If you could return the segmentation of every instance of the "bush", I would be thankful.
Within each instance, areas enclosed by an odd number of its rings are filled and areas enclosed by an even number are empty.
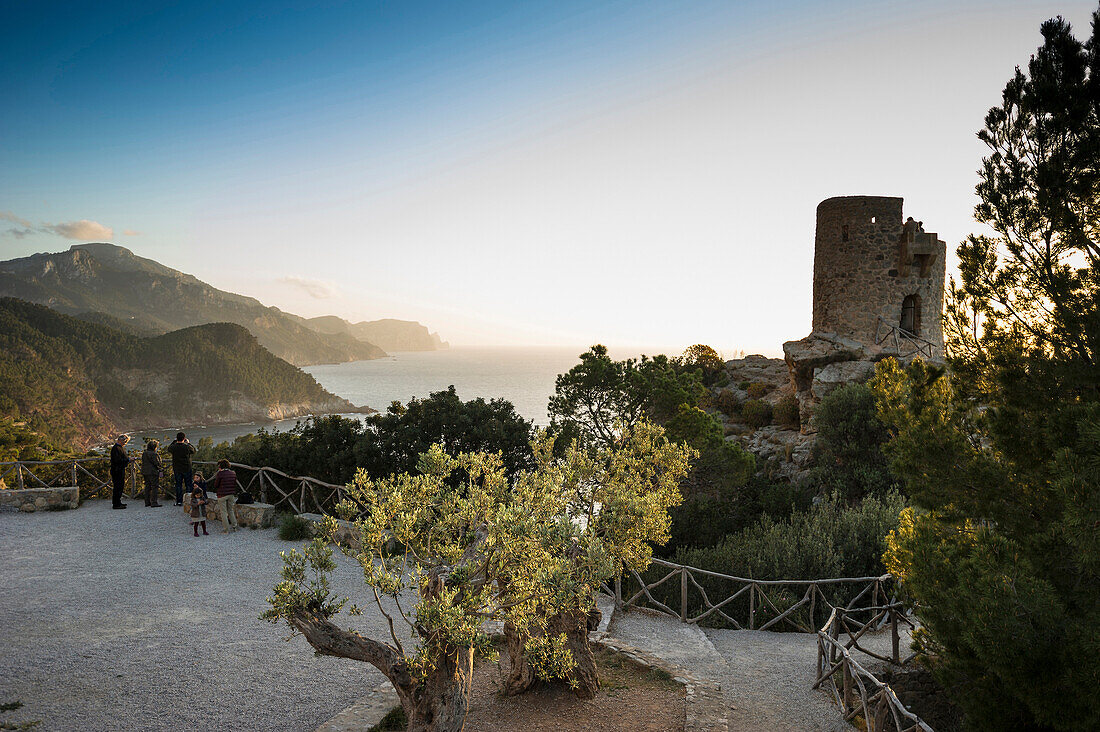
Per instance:
[[[839,491],[849,498],[858,498],[868,495],[881,494],[898,488],[898,483],[890,471],[882,447],[889,437],[886,427],[878,418],[873,394],[868,386],[861,384],[848,384],[827,395],[816,409],[814,419],[818,430],[813,449],[813,457],[815,466],[813,479],[822,495]]]
[[[750,399],[759,399],[766,395],[770,390],[769,385],[761,383],[750,383],[746,389],[747,392]]]
[[[882,497],[870,497],[850,506],[838,495],[831,496],[806,510],[797,511],[786,518],[774,518],[766,514],[743,530],[730,534],[720,543],[707,547],[682,547],[671,556],[673,562],[720,573],[765,580],[876,576],[886,573],[883,562],[887,534],[898,526],[899,515],[906,503],[899,493],[892,492]],[[728,580],[697,576],[712,602],[718,602],[738,587]],[[835,604],[847,601],[863,587],[821,586],[827,597]],[[659,587],[653,596],[671,607],[679,607],[679,585],[675,587]],[[747,618],[747,594],[723,608],[730,616],[738,619]],[[801,598],[776,591],[768,595],[781,612]],[[824,622],[827,610],[819,605],[813,619],[804,612],[800,620],[815,627]],[[694,615],[703,611],[702,597],[696,592],[691,592],[689,612]],[[659,579],[664,568],[654,565],[644,575],[650,583]],[[757,623],[766,622],[767,616],[757,615]]]
[[[714,399],[715,406],[724,414],[730,417],[738,416],[742,405],[742,402],[735,392],[727,389],[722,389]]]
[[[660,556],[670,558],[681,548],[713,546],[725,540],[728,536],[744,529],[759,520],[763,513],[779,518],[787,517],[794,511],[808,509],[811,505],[809,492],[805,488],[786,482],[772,482],[762,477],[751,477],[741,485],[712,492],[685,491],[684,503],[670,510],[672,521],[669,541],[659,552]]]
[[[402,732],[407,728],[408,722],[406,715],[402,706],[400,705],[390,710],[376,725],[369,728],[368,732]]]
[[[280,539],[287,541],[300,541],[312,538],[313,534],[313,526],[312,522],[298,515],[288,513],[283,515],[279,525],[278,534]]]
[[[800,425],[800,417],[799,404],[797,398],[791,395],[782,398],[775,405],[773,411],[773,417],[776,423],[792,429],[799,429]]]
[[[742,408],[742,418],[748,425],[754,428],[759,428],[770,424],[772,420],[772,406],[768,403],[758,399],[753,399],[745,402]]]

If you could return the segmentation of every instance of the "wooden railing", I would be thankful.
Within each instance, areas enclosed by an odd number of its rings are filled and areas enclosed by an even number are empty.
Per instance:
[[[248,491],[259,500],[298,513],[327,513],[345,497],[345,486],[332,484],[307,476],[294,476],[277,469],[269,467],[257,467],[236,463],[229,463],[237,475],[238,485],[243,489]],[[195,465],[217,467],[215,462],[196,461]]]
[[[835,699],[849,722],[861,715],[867,732],[933,732],[930,726],[906,708],[891,688],[877,679],[852,657],[853,650],[890,664],[905,665],[915,656],[901,657],[899,625],[913,626],[903,603],[896,601],[892,576],[817,579],[809,580],[763,580],[740,577],[654,559],[655,579],[649,582],[632,569],[603,589],[614,596],[618,609],[647,608],[692,624],[715,623],[739,630],[786,630],[817,634],[818,654],[815,690],[829,681]],[[889,655],[880,654],[861,642],[867,633],[888,627],[891,644]],[[818,611],[829,616],[822,628],[817,630],[813,620]],[[711,597],[717,583],[726,585],[719,596]]]
[[[819,689],[827,683],[835,700],[849,722],[862,721],[861,728],[871,732],[933,732],[932,728],[903,705],[891,687],[880,681],[851,655],[853,649],[880,660],[899,663],[896,627],[900,619],[909,622],[903,613],[900,604],[892,603],[881,607],[863,609],[878,611],[871,622],[851,624],[847,611],[839,608],[834,609],[825,625],[817,633],[818,654],[816,680],[812,688]],[[878,618],[887,618],[895,629],[892,660],[859,646],[859,639]],[[842,640],[842,633],[848,636],[848,641]]]
[[[877,321],[874,339],[876,346],[891,340],[899,358],[914,355],[921,355],[931,360],[934,356],[935,344],[914,334],[888,322],[879,315]]]
[[[889,686],[879,681],[852,657],[853,650],[887,662],[904,664],[913,658],[900,659],[899,623],[912,625],[901,604],[892,597],[893,581],[891,576],[794,580],[761,580],[720,573],[653,558],[651,565],[660,577],[649,583],[633,569],[601,589],[614,596],[617,609],[648,608],[692,624],[713,622],[740,630],[791,630],[818,634],[817,689],[827,682],[849,721],[861,715],[868,732],[933,732],[928,725],[906,709]],[[325,513],[346,496],[344,487],[305,476],[294,476],[274,468],[231,463],[238,477],[238,485],[262,501],[300,513]],[[79,486],[83,498],[111,488],[108,456],[55,461],[17,461],[0,463],[0,477],[13,488]],[[892,656],[879,655],[859,643],[868,631],[890,627]],[[127,467],[127,487],[132,498],[144,489],[137,460]],[[815,632],[814,619],[817,612],[828,613],[826,624]],[[715,582],[731,585],[712,600]],[[162,490],[173,491],[171,480],[161,482]],[[195,461],[195,466],[216,466],[215,462]],[[837,596],[848,598],[837,605]],[[712,582],[711,592],[703,585]]]
[[[824,590],[845,587],[848,599],[842,606],[851,613],[859,612],[860,602],[874,606],[887,601],[887,592],[892,586],[892,576],[795,580],[764,580],[735,576],[673,563],[654,558],[651,565],[662,576],[649,583],[636,570],[626,572],[626,592],[621,578],[612,590],[620,608],[647,607],[678,618],[685,623],[699,624],[705,621],[738,629],[759,630],[780,629],[811,633],[816,631],[815,616],[820,612],[822,617],[834,607],[834,601]],[[678,585],[678,593],[665,591],[655,598],[655,591],[670,584],[673,589]],[[720,596],[712,597],[716,584],[727,584]],[[678,594],[678,609],[668,604]],[[703,584],[709,581],[712,586],[710,593]]]
[[[238,477],[238,485],[251,493],[258,500],[299,513],[323,513],[330,510],[345,497],[344,486],[327,483],[311,477],[293,476],[274,468],[231,463]],[[109,472],[109,456],[52,461],[22,461],[0,462],[0,479],[6,482],[9,488],[20,488],[78,486],[83,499],[108,493],[112,487]],[[144,489],[139,460],[134,460],[126,468],[125,494],[132,498],[139,497]],[[170,461],[165,460],[165,472],[168,477],[161,481],[161,490],[169,494],[174,491]],[[194,461],[196,467],[208,468],[212,475],[216,462]]]

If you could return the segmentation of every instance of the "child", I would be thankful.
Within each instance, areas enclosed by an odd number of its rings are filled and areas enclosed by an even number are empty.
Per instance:
[[[193,480],[192,493],[196,490],[200,490],[205,500],[207,498],[206,481],[205,481],[201,472],[195,472],[193,476]]]
[[[191,522],[194,528],[194,534],[197,538],[200,524],[204,535],[209,535],[206,528],[206,506],[208,502],[204,491],[196,481],[192,492],[185,497],[187,504],[190,508]]]

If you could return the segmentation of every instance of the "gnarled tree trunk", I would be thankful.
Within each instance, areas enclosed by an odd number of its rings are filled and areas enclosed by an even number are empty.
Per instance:
[[[554,636],[565,633],[566,647],[575,661],[575,665],[568,678],[574,694],[583,699],[594,698],[599,689],[600,685],[594,657],[588,642],[588,632],[598,626],[602,614],[595,606],[588,612],[578,609],[556,614],[550,617],[545,631],[546,635]],[[504,681],[504,692],[509,695],[516,695],[525,692],[533,686],[537,678],[524,650],[526,637],[508,622],[504,627],[510,664],[509,672]]]
[[[466,718],[473,667],[473,649],[469,647],[454,648],[424,679],[416,679],[410,674],[405,657],[389,646],[340,628],[325,618],[302,610],[291,619],[291,624],[300,631],[317,653],[367,662],[379,669],[393,684],[408,719],[408,732],[461,732]]]

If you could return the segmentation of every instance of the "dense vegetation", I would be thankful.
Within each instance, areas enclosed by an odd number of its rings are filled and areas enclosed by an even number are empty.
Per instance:
[[[530,441],[533,437],[532,424],[518,415],[511,403],[503,399],[462,401],[452,387],[423,399],[414,398],[405,406],[396,401],[384,413],[372,415],[363,421],[333,415],[307,418],[289,432],[261,432],[237,438],[232,444],[199,443],[199,460],[227,459],[248,465],[273,467],[295,475],[307,475],[332,483],[349,483],[359,469],[376,478],[415,471],[419,456],[435,444],[443,445],[448,454],[463,452],[499,452],[508,475],[534,465]]]
[[[1043,46],[1004,88],[1003,104],[990,110],[980,137],[991,149],[979,174],[977,219],[993,228],[994,236],[972,236],[959,247],[961,283],[952,285],[946,327],[950,372],[916,363],[904,371],[891,361],[881,364],[873,384],[883,422],[894,433],[886,451],[916,508],[904,511],[900,528],[890,538],[887,561],[916,602],[923,626],[913,639],[927,664],[963,710],[970,729],[1079,730],[1100,727],[1100,523],[1100,169],[1100,13],[1096,11],[1089,43],[1079,42],[1061,18],[1042,24]]]
[[[226,323],[197,326],[147,339],[11,298],[0,298],[0,410],[48,439],[63,444],[79,444],[94,436],[101,438],[119,427],[137,427],[159,421],[202,421],[230,410],[233,402],[249,402],[258,410],[273,404],[318,403],[333,408],[347,404],[325,391],[313,378],[268,352],[242,327]]]
[[[882,448],[889,436],[887,429],[877,416],[874,394],[865,384],[852,383],[835,390],[825,397],[815,410],[815,420],[818,427],[818,434],[813,447],[814,467],[812,480],[821,494],[836,493],[855,500],[870,495],[883,495],[889,491],[898,489],[898,483],[890,471]]]

